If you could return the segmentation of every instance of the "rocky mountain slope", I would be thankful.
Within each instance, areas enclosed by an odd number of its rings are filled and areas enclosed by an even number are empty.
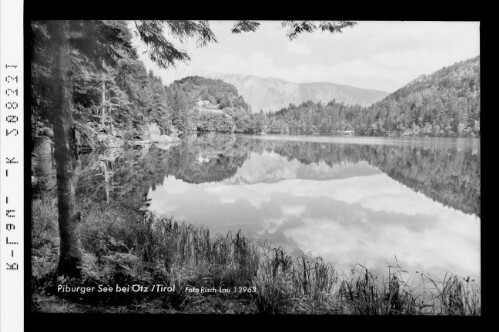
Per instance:
[[[249,103],[254,113],[259,112],[261,108],[264,112],[275,111],[287,106],[291,103],[298,104],[308,100],[315,102],[321,101],[327,103],[334,99],[339,102],[347,104],[359,104],[363,106],[368,106],[375,102],[380,100],[387,96],[388,92],[360,88],[327,82],[305,83],[295,83],[273,78],[265,78],[247,75],[227,74],[218,74],[213,76],[231,84],[235,86],[239,94],[244,97],[245,101]]]

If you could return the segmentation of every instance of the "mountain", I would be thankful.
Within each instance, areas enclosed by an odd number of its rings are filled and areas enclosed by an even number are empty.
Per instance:
[[[172,82],[167,88],[173,96],[180,96],[179,100],[183,100],[180,104],[185,108],[175,113],[175,103],[171,103],[174,115],[179,114],[180,121],[173,120],[174,124],[180,122],[180,127],[184,127],[203,132],[207,131],[249,133],[261,132],[263,129],[260,123],[259,128],[254,120],[262,115],[256,113],[251,118],[250,107],[245,101],[244,98],[237,93],[237,89],[232,85],[219,79],[213,79],[197,76],[189,76]]]
[[[456,135],[463,136],[473,134],[478,135],[480,131],[480,56],[459,62],[427,75],[421,75],[403,87],[392,93],[382,100],[369,107],[368,113],[371,124],[378,129],[383,127],[385,132],[397,129],[402,132],[407,131],[411,134],[442,135],[452,136]]]
[[[480,93],[480,56],[455,63],[454,64],[440,69],[428,75],[421,75],[401,88],[392,93],[379,102],[382,104],[390,101],[401,102],[406,99],[416,98],[414,96],[418,94],[427,94],[436,95],[437,91],[447,96],[442,95],[439,97],[447,97],[455,99],[460,98],[465,98],[469,99],[478,97]]]
[[[247,104],[244,100],[238,93],[235,87],[232,85],[219,79],[213,79],[197,76],[189,76],[173,82],[169,87],[171,89],[175,87],[183,91],[190,102],[195,102],[200,100],[208,102],[216,108],[221,109],[228,107],[236,107],[245,110],[249,108]]]
[[[233,85],[237,88],[238,92],[251,106],[253,113],[259,112],[260,109],[267,113],[270,111],[276,111],[287,106],[291,103],[298,104],[308,100],[316,102],[320,101],[327,103],[335,98],[337,102],[342,102],[346,104],[359,104],[363,106],[368,106],[375,102],[380,100],[388,95],[388,92],[366,89],[326,82],[304,83],[294,83],[275,78],[265,78],[248,75],[226,74],[218,74],[213,76]]]
[[[237,184],[276,183],[282,181],[297,179],[319,181],[343,179],[356,176],[368,176],[381,173],[378,169],[362,161],[355,163],[348,163],[329,165],[324,162],[316,162],[307,164],[303,163],[297,159],[293,159],[290,155],[286,156],[273,152],[266,151],[257,153],[254,152],[249,154],[244,162],[237,170],[235,175],[225,180],[224,183],[229,184]],[[281,140],[278,144],[285,145]]]

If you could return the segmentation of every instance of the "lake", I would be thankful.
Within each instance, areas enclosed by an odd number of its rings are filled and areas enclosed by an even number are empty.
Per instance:
[[[209,136],[187,138],[181,143],[182,154],[186,154],[182,169],[166,176],[161,184],[149,190],[150,209],[158,214],[171,215],[194,224],[205,226],[218,233],[242,231],[247,236],[257,240],[267,240],[278,245],[320,256],[346,269],[356,262],[372,269],[382,269],[396,258],[403,268],[440,274],[445,271],[466,275],[480,275],[480,139],[426,138],[399,138],[263,136]]]
[[[341,270],[349,271],[356,262],[373,270],[386,270],[386,265],[398,262],[404,270],[442,275],[448,271],[461,275],[480,276],[480,139],[464,138],[402,138],[267,136],[210,134],[186,136],[175,146],[148,145],[140,149],[117,149],[80,156],[77,169],[77,196],[83,199],[141,205],[145,202],[149,209],[159,215],[174,216],[189,223],[208,227],[213,233],[240,232],[257,241],[267,241],[294,251],[320,256],[333,263]]]

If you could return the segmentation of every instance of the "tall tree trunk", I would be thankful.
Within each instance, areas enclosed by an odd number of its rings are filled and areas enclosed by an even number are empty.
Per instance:
[[[102,109],[101,120],[101,124],[102,128],[105,128],[106,112],[106,105],[105,86],[105,82],[103,77],[102,80],[102,97],[101,101]]]
[[[104,159],[104,161],[102,161],[104,177],[105,179],[105,187],[106,201],[109,205],[110,199],[110,191],[109,180],[109,176],[107,168],[107,163]]]
[[[52,77],[53,96],[51,114],[51,118],[54,134],[54,153],[56,164],[58,203],[58,217],[60,240],[60,254],[58,266],[58,275],[80,276],[80,269],[82,256],[79,245],[76,226],[79,219],[79,213],[76,213],[74,179],[74,151],[73,146],[74,128],[72,121],[72,91],[69,57],[70,52],[69,39],[69,25],[67,21],[59,21],[53,20],[48,25],[54,59]]]

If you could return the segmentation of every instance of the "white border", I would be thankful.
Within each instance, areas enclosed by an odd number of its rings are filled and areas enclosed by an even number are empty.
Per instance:
[[[0,281],[0,332],[12,332],[23,331],[24,319],[24,228],[24,197],[23,193],[24,177],[24,132],[23,101],[24,97],[23,38],[23,2],[19,0],[0,0],[0,165]],[[7,270],[9,264],[18,264],[18,270]],[[17,96],[12,90],[18,89]],[[6,131],[12,131],[9,136]],[[6,67],[9,65],[18,67]],[[17,82],[13,79],[17,76]],[[15,163],[9,163],[9,159]]]

